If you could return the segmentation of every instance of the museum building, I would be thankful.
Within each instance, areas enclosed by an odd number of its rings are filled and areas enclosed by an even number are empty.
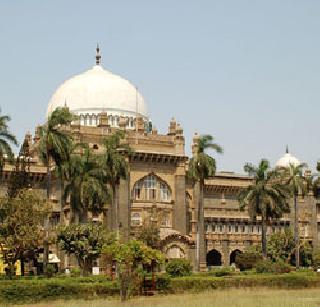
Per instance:
[[[218,171],[213,178],[205,180],[204,193],[204,213],[199,215],[198,207],[200,194],[198,185],[188,180],[186,176],[189,158],[185,152],[185,140],[182,126],[173,119],[169,122],[167,134],[160,134],[152,125],[144,98],[134,85],[125,79],[109,71],[102,66],[99,48],[97,48],[95,65],[90,69],[63,82],[54,93],[48,105],[47,116],[58,107],[68,107],[71,112],[78,115],[78,119],[66,128],[70,133],[76,143],[87,143],[96,154],[103,150],[103,140],[118,130],[124,131],[125,137],[124,141],[134,150],[129,159],[129,176],[127,180],[121,180],[118,189],[118,204],[119,208],[118,219],[120,229],[124,236],[133,236],[146,221],[155,223],[160,226],[161,248],[168,258],[188,258],[194,266],[199,262],[201,271],[213,266],[227,266],[234,263],[236,254],[244,251],[249,245],[260,244],[261,236],[261,223],[259,219],[253,222],[246,211],[240,211],[237,195],[241,189],[249,185],[251,181],[250,177],[230,172]],[[299,197],[299,225],[301,238],[316,247],[319,234],[320,205],[311,193],[303,198]],[[38,155],[39,131],[37,127],[33,136],[27,132],[25,140],[29,148],[30,174],[34,188],[41,190],[45,196],[46,170]],[[61,208],[61,193],[59,180],[55,177],[50,198],[54,204],[51,219],[51,227],[58,225],[62,219],[67,225],[70,220],[70,206],[68,202]],[[290,213],[268,225],[268,234],[282,231],[292,223],[294,216]],[[115,228],[110,212],[110,204],[105,204],[101,213],[90,214],[89,218],[93,221],[99,221]],[[61,269],[70,266],[70,259],[58,250],[53,243],[49,250],[58,257]],[[289,166],[289,164],[300,164],[299,160],[292,156],[288,151],[279,159],[276,166]],[[196,154],[199,135],[194,134],[191,153]],[[6,164],[3,175],[7,181],[14,167]],[[198,228],[199,223],[203,223],[204,231],[199,233]]]

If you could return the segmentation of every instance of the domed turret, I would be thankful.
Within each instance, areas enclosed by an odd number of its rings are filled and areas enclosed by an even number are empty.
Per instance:
[[[99,47],[97,47],[96,64],[90,69],[81,74],[77,75],[66,81],[59,87],[53,95],[48,105],[47,116],[58,107],[66,106],[74,113],[80,117],[80,125],[97,126],[99,119],[98,114],[105,111],[108,115],[108,121],[111,126],[119,126],[120,117],[126,117],[129,129],[134,127],[134,120],[137,116],[142,117],[144,121],[148,121],[148,114],[146,105],[142,96],[137,90],[137,88],[128,81],[119,76],[114,74],[103,68],[100,62],[100,58]]]
[[[288,146],[286,148],[286,152],[284,156],[279,159],[276,164],[276,167],[289,167],[291,165],[297,166],[301,164],[301,162],[295,157],[289,153]]]

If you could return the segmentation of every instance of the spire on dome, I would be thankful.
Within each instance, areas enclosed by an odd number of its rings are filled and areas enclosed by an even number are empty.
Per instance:
[[[286,153],[289,153],[289,149],[287,144],[286,147]]]
[[[96,65],[100,65],[100,62],[101,58],[99,44],[97,44],[96,51]]]

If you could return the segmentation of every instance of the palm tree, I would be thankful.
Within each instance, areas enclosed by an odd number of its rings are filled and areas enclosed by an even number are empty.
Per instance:
[[[97,157],[93,155],[87,145],[75,145],[73,151],[70,156],[70,159],[65,166],[66,171],[65,176],[67,182],[64,191],[64,201],[68,197],[70,197],[70,205],[72,214],[71,221],[76,223],[81,222],[87,222],[88,210],[99,210],[108,197],[108,192],[106,188],[103,176],[103,173],[97,161]],[[80,147],[80,153],[78,150]]]
[[[265,259],[267,256],[267,222],[275,218],[281,217],[284,212],[289,212],[289,207],[286,201],[286,197],[288,192],[286,186],[282,184],[278,177],[278,173],[270,170],[270,166],[268,160],[262,159],[257,167],[249,163],[244,166],[244,171],[248,173],[252,178],[252,182],[249,186],[242,190],[240,192],[238,196],[239,203],[242,210],[247,207],[250,215],[253,220],[259,215],[261,216],[262,231],[261,234],[262,254]]]
[[[308,191],[311,183],[309,179],[303,176],[303,170],[307,165],[304,163],[297,165],[291,164],[287,167],[282,167],[278,169],[282,174],[284,180],[284,184],[288,186],[290,191],[290,195],[293,199],[294,221],[294,230],[295,252],[295,260],[296,268],[298,269],[300,265],[300,261],[299,232],[299,216],[298,197],[299,195],[304,196]]]
[[[104,153],[99,156],[99,162],[100,166],[103,171],[104,176],[106,183],[110,185],[112,194],[111,195],[111,211],[109,215],[109,227],[114,230],[118,232],[119,230],[119,219],[118,215],[119,209],[119,205],[117,201],[117,188],[120,183],[120,179],[127,179],[129,166],[124,153],[131,155],[132,150],[127,144],[123,144],[122,141],[124,137],[124,133],[121,131],[117,131],[109,137],[104,140],[104,146],[105,148]]]
[[[40,151],[40,155],[43,161],[47,168],[47,199],[50,200],[51,186],[51,174],[52,162],[54,162],[56,166],[61,164],[68,159],[68,149],[71,145],[72,140],[69,134],[62,130],[62,126],[70,124],[76,117],[65,107],[61,108],[59,107],[54,110],[48,118],[47,123],[39,129],[40,143],[39,147]],[[49,220],[49,216],[45,221],[44,230],[45,228],[44,248],[43,263],[44,273],[47,274],[48,257],[49,249],[48,238]]]
[[[11,148],[10,143],[16,146],[18,145],[18,143],[15,136],[9,131],[8,126],[8,122],[12,119],[7,115],[0,115],[0,174],[1,176],[4,165],[5,158],[12,159],[13,157],[13,153]]]
[[[204,185],[204,180],[215,175],[216,169],[216,163],[215,159],[206,153],[206,150],[211,149],[218,153],[222,153],[223,151],[222,147],[214,142],[214,138],[210,135],[201,135],[197,141],[197,149],[193,157],[190,159],[188,172],[187,174],[189,178],[196,182],[199,188],[198,213],[198,220],[197,245],[197,269],[200,270],[200,258],[204,257],[204,255],[200,255],[200,250],[204,251],[205,246],[204,229],[204,208],[203,203],[204,191],[203,193]],[[202,245],[200,249],[200,244],[204,244]]]

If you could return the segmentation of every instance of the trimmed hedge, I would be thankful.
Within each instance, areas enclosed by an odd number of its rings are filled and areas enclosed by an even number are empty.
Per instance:
[[[5,304],[28,303],[61,299],[91,299],[97,297],[104,297],[119,296],[119,291],[118,284],[114,281],[109,281],[106,277],[100,276],[98,277],[60,277],[48,279],[41,278],[6,280],[0,280],[0,302]],[[241,274],[237,275],[219,277],[213,276],[206,276],[201,274],[182,277],[171,278],[166,274],[159,274],[157,277],[157,290],[161,293],[197,292],[205,290],[236,288],[254,288],[258,287],[292,289],[318,287],[320,287],[320,275],[313,272],[293,272],[285,274],[265,274],[245,275]]]
[[[320,286],[320,276],[295,273],[288,273],[286,274],[276,275],[270,274],[262,275],[247,275],[216,277],[210,277],[196,276],[173,278],[171,281],[171,285],[170,292],[176,293],[186,291],[199,291],[215,289],[236,288],[250,288],[259,287],[276,288],[291,289],[318,287]]]
[[[49,300],[79,298],[87,299],[97,296],[103,297],[110,296],[119,295],[119,289],[117,283],[105,279],[103,282],[101,278],[88,278],[86,281],[86,278],[53,278],[55,279],[13,280],[4,280],[0,281],[0,303],[28,303]]]

